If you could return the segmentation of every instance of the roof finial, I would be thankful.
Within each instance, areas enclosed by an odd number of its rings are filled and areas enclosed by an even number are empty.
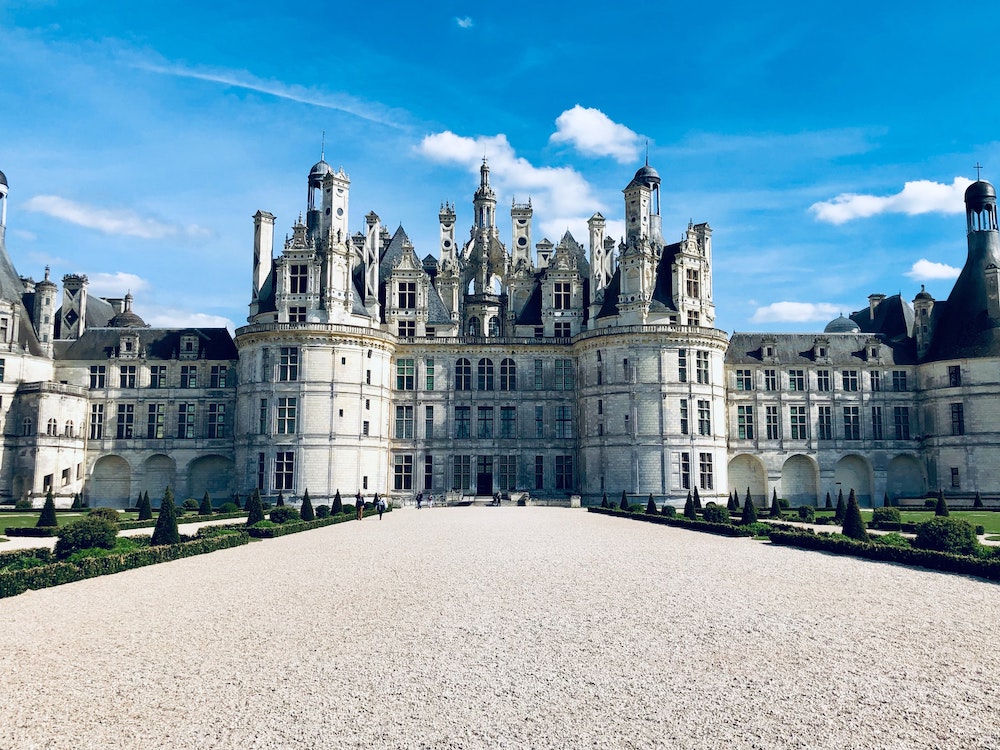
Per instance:
[[[648,139],[646,139],[645,142],[645,166],[649,167],[648,160]]]
[[[322,132],[321,145],[321,161],[325,161],[325,128]]]
[[[981,173],[982,165],[977,161],[975,168],[977,171],[977,181],[981,181],[980,171]]]

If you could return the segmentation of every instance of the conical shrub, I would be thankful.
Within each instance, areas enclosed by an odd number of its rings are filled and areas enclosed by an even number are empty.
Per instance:
[[[315,514],[309,494],[308,489],[306,489],[303,495],[300,511],[300,516],[303,521],[310,521],[315,520]]]
[[[756,508],[753,502],[748,488],[746,499],[743,506],[741,520],[741,524],[744,525],[755,523],[758,521],[758,516]]]
[[[949,509],[942,490],[939,490],[936,507],[935,508],[935,516],[944,517],[949,516]]]
[[[140,494],[140,501],[138,507],[138,520],[150,520],[153,516],[150,502],[148,497],[148,493]]]
[[[331,515],[338,515],[343,513],[343,505],[341,495],[338,488],[335,494],[331,509]]]
[[[748,503],[752,503],[752,497],[751,492],[749,487],[748,485],[744,501],[744,506]]]
[[[149,544],[156,546],[157,545],[176,544],[180,542],[180,536],[178,531],[176,509],[171,489],[167,486],[160,507],[156,525]]]
[[[975,495],[974,503],[973,507],[976,509],[983,509],[984,505],[979,491],[977,491]]]
[[[694,505],[692,493],[689,490],[686,500],[683,512],[684,516],[692,520],[697,519],[697,514]]]
[[[625,489],[622,493],[619,506],[620,510],[628,511],[629,506]]]
[[[693,494],[693,502],[695,510],[702,510],[702,504],[700,500],[699,490],[695,486]]]
[[[609,506],[608,502],[607,495],[605,492],[602,497],[601,507],[604,508],[608,508]]]
[[[234,492],[232,497],[232,501],[235,506],[238,510],[242,508],[241,502],[241,498],[239,492]]]
[[[826,494],[825,504],[825,508],[828,509],[833,509],[832,500],[829,491]]]
[[[739,510],[739,504],[738,500],[735,495],[735,489],[734,492],[728,496],[727,509],[732,513]]]
[[[776,489],[773,493],[772,500],[770,507],[769,516],[771,518],[781,518],[781,511],[777,496]]]
[[[649,494],[645,513],[652,515],[658,514],[658,510],[652,494]]]
[[[849,538],[861,541],[868,541],[869,538],[863,521],[853,487],[850,492],[845,512],[845,516],[842,533]]]
[[[883,503],[883,507],[891,507],[891,502],[887,492],[887,490],[884,494]]]
[[[211,515],[213,512],[213,508],[211,498],[209,492],[206,491],[203,497],[198,510],[199,515]]]
[[[246,507],[248,514],[246,525],[251,526],[260,521],[264,520],[264,514],[259,489],[255,489],[247,501]]]
[[[46,491],[46,498],[37,523],[35,527],[42,528],[53,528],[58,526],[55,509],[54,500],[54,496],[51,487]]]
[[[837,524],[842,524],[844,523],[847,506],[843,496],[842,487],[839,491],[837,504],[834,517],[834,522]]]
[[[283,493],[281,492],[280,491],[277,498],[276,507],[280,507],[285,505],[284,500]]]

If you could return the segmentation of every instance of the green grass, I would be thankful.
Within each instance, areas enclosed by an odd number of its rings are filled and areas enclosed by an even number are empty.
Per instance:
[[[974,526],[983,525],[987,534],[1000,534],[1000,513],[993,511],[962,511],[952,510],[949,517],[965,520]],[[927,510],[922,509],[918,510],[899,509],[902,523],[918,523],[935,518],[933,509]],[[817,518],[824,516],[832,518],[835,512],[831,510],[819,509],[815,512]],[[865,521],[871,520],[872,514],[872,509],[861,509],[862,516]]]
[[[8,527],[36,527],[41,511],[27,511],[23,513],[0,513],[0,529]],[[58,526],[63,526],[74,521],[79,520],[87,515],[87,511],[77,512],[69,512],[59,511],[56,515]],[[138,514],[134,512],[120,512],[121,520],[134,520]]]

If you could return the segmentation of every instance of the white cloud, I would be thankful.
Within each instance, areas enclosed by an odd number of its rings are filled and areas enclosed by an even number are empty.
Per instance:
[[[964,193],[972,181],[963,177],[956,177],[950,185],[926,180],[906,182],[901,192],[887,196],[880,196],[850,193],[843,193],[828,201],[818,202],[809,207],[817,220],[834,224],[840,224],[859,218],[864,218],[885,213],[900,213],[912,215],[934,212],[952,214],[964,211]]]
[[[557,131],[549,137],[551,142],[558,143],[568,143],[581,153],[590,156],[610,156],[620,163],[634,162],[639,157],[639,135],[627,127],[613,121],[598,109],[575,105],[572,109],[564,111],[556,120]]]
[[[145,239],[159,239],[185,234],[197,237],[203,237],[211,234],[210,230],[194,225],[186,227],[162,222],[155,219],[141,216],[130,210],[124,209],[117,210],[100,208],[52,195],[37,195],[25,202],[24,208],[30,211],[39,212],[75,225],[97,230],[106,234],[130,236]]]
[[[914,263],[910,270],[904,274],[910,278],[918,281],[939,280],[957,279],[962,269],[949,266],[945,264],[930,261],[926,259],[920,259]]]
[[[119,271],[111,273],[104,272],[86,273],[88,281],[88,294],[95,295],[100,297],[123,298],[130,290],[133,294],[147,290],[151,287],[148,281],[134,274]]]
[[[782,301],[759,307],[754,313],[751,319],[754,322],[796,322],[829,321],[841,315],[842,308],[832,303],[809,303]]]
[[[473,27],[474,23],[472,17],[456,17],[455,21],[458,26],[463,29],[467,29]]]
[[[235,330],[234,323],[225,317],[169,308],[155,308],[143,314],[139,313],[145,322],[152,327],[177,328],[228,328],[231,332]]]

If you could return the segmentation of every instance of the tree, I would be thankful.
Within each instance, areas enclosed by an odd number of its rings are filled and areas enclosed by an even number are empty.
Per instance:
[[[306,489],[303,495],[300,511],[300,515],[303,521],[310,521],[315,520],[315,514],[308,491],[308,489]]]
[[[834,517],[834,522],[837,524],[842,524],[844,523],[847,506],[844,499],[842,489],[842,487],[839,491],[837,504]]]
[[[884,493],[883,506],[884,507],[891,507],[891,502],[889,497],[887,491]]]
[[[855,494],[854,489],[852,487],[846,507],[842,533],[849,538],[861,541],[868,541],[869,539],[865,526],[861,516],[860,509]]]
[[[829,492],[829,490],[826,494],[825,507],[827,509],[831,509],[833,508],[831,496]]]
[[[203,497],[198,510],[199,515],[211,515],[213,512],[213,508],[211,498],[209,492],[206,491]]]
[[[339,489],[337,489],[335,495],[331,509],[331,515],[338,515],[343,513],[343,505]]]
[[[982,509],[984,506],[979,490],[978,489],[975,495],[974,506],[972,506],[976,509]]]
[[[628,511],[629,506],[625,489],[624,491],[623,489],[619,506],[620,510]]]
[[[736,496],[735,489],[732,494],[729,495],[727,505],[727,509],[731,513],[739,510],[739,502]]]
[[[157,520],[150,543],[152,545],[178,544],[180,540],[177,523],[177,513],[172,492],[168,485],[161,503]]]
[[[769,518],[781,518],[781,511],[776,492],[776,489],[773,490],[772,502],[770,507]]]
[[[37,523],[35,526],[39,528],[54,527],[58,526],[55,509],[54,500],[54,495],[50,486],[46,493],[46,498]]]
[[[748,485],[747,489],[744,502],[744,506],[748,503],[752,504],[752,497],[750,489]]]
[[[698,487],[694,487],[693,500],[694,507],[696,511],[702,509],[702,504],[700,498]]]
[[[746,525],[758,522],[758,517],[757,512],[748,488],[746,499],[743,506],[741,520],[741,525]]]
[[[694,505],[692,493],[689,490],[686,500],[683,512],[684,516],[692,520],[697,519],[697,514]]]
[[[238,510],[242,507],[240,500],[241,500],[239,492],[234,492],[233,494],[232,501]]]
[[[138,520],[148,520],[152,519],[152,511],[147,491],[147,493],[141,494],[138,509]]]
[[[277,508],[285,505],[284,500],[283,493],[279,491],[276,504]]]
[[[604,493],[602,497],[601,507],[604,508],[609,508],[609,505],[607,497],[607,493]]]
[[[80,493],[74,493],[73,500],[71,505],[71,509],[80,509],[82,506],[81,501],[81,497]]]
[[[251,496],[247,499],[246,507],[248,514],[246,525],[251,526],[260,521],[264,520],[263,506],[261,501],[259,489],[255,489]]]
[[[658,514],[658,509],[651,493],[649,494],[645,513],[652,515]]]
[[[935,516],[944,517],[949,517],[949,509],[943,494],[943,490],[939,490],[936,507],[935,508]]]

